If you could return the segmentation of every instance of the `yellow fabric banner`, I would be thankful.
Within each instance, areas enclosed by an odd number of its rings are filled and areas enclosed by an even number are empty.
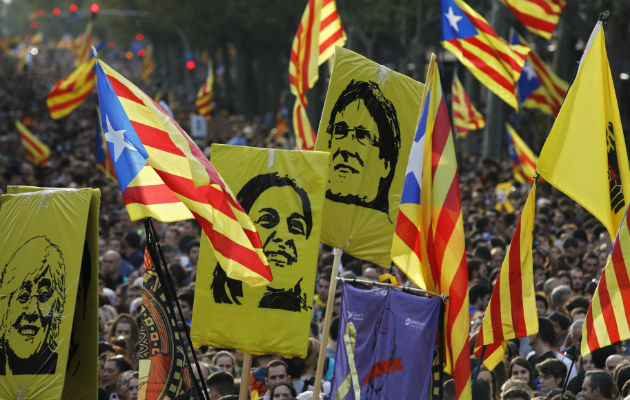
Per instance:
[[[623,218],[630,196],[630,172],[623,131],[614,87],[606,50],[604,31],[598,22],[587,47],[576,77],[570,88],[559,113],[540,153],[537,168],[540,175],[549,183],[576,201],[597,218],[609,232],[611,240],[614,238]]]
[[[322,225],[322,242],[341,249],[355,257],[375,263],[384,267],[389,267],[392,238],[410,149],[417,126],[424,85],[365,58],[349,50],[336,47],[333,69],[319,128],[316,150],[330,152],[332,157],[329,174],[329,184],[326,194],[324,219]]]
[[[255,224],[271,268],[273,279],[269,285],[262,287],[251,287],[239,281],[228,278],[214,257],[207,238],[202,238],[197,274],[191,336],[194,346],[207,345],[226,348],[236,348],[251,354],[275,354],[306,357],[307,349],[324,199],[330,155],[324,152],[275,150],[213,144],[211,151],[211,161]],[[246,169],[242,166],[246,159]]]
[[[0,242],[0,319],[0,398],[53,399],[93,399],[97,397],[98,311],[97,297],[98,273],[98,213],[101,192],[91,189],[47,189],[28,187],[9,187],[7,195],[0,196],[0,231],[8,234]]]

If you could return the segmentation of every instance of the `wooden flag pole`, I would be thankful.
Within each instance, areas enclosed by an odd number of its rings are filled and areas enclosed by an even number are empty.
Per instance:
[[[312,399],[317,400],[319,399],[319,394],[321,391],[321,384],[323,373],[326,351],[327,344],[331,322],[331,317],[333,308],[336,289],[338,271],[343,251],[339,248],[334,248],[333,251],[334,257],[327,302],[323,329],[319,352]]]
[[[248,400],[249,384],[248,384],[252,361],[252,355],[248,353],[244,353],[242,369],[241,375],[241,379],[239,395],[239,400]]]

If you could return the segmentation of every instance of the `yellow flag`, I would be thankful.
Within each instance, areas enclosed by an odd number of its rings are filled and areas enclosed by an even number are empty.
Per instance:
[[[387,267],[391,264],[390,253],[394,229],[409,153],[417,125],[424,85],[348,50],[336,47],[334,64],[317,138],[316,150],[331,152],[332,157],[329,175],[329,184],[326,195],[324,219],[322,227],[322,242],[341,249],[354,256]]]
[[[227,348],[236,348],[251,354],[276,354],[305,357],[307,352],[324,197],[330,154],[322,152],[261,149],[240,146],[212,145],[211,161],[255,224],[271,269],[273,280],[268,286],[251,287],[228,277],[214,257],[207,238],[203,236],[199,258],[191,333],[193,344]],[[247,167],[243,168],[243,160],[247,160]]]
[[[539,156],[537,170],[544,179],[573,199],[594,215],[607,229],[613,239],[622,220],[630,193],[630,183],[628,161],[625,144],[616,97],[606,52],[604,32],[599,21],[591,37],[591,46],[586,51],[576,78],[570,89],[556,120]]]
[[[0,398],[50,399],[54,398],[73,399],[92,399],[97,397],[97,331],[98,214],[100,191],[89,189],[71,190],[22,187],[9,187],[7,195],[0,196],[0,231],[7,233],[4,239],[0,241],[0,319]]]

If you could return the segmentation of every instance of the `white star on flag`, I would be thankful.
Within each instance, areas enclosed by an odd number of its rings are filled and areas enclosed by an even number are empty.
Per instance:
[[[106,115],[106,120],[107,130],[104,134],[107,142],[112,143],[114,147],[114,162],[116,162],[124,150],[126,148],[132,151],[138,151],[133,145],[125,140],[124,134],[125,130],[121,130],[117,131],[113,128],[109,119],[108,115]]]
[[[455,31],[459,32],[458,23],[464,17],[456,15],[455,14],[452,7],[449,7],[448,13],[444,14],[448,21],[450,25]]]
[[[523,68],[522,72],[526,74],[527,78],[528,82],[536,77],[536,74],[534,70],[529,62],[527,62]]]

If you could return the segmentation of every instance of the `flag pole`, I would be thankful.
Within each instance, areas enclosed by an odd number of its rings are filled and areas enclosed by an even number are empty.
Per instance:
[[[484,358],[486,349],[486,345],[483,345],[478,364],[475,371],[472,381],[471,386],[471,390],[475,386],[482,363],[482,362]]]
[[[332,312],[334,305],[334,301],[337,281],[336,277],[338,273],[340,263],[343,252],[341,248],[334,248],[333,251],[334,257],[329,290],[328,295],[323,329],[319,352],[312,399],[315,400],[319,400],[319,395],[321,391],[321,384],[325,359],[327,343],[330,329]]]
[[[146,237],[147,247],[156,268],[157,275],[164,290],[168,303],[176,305],[177,312],[180,318],[181,322],[185,324],[185,319],[178,300],[177,299],[170,275],[166,266],[165,259],[163,255],[156,235],[152,225],[150,218],[144,218],[145,231]],[[184,350],[184,355],[187,361],[191,376],[193,382],[196,390],[202,399],[207,399],[208,392],[199,363],[196,356],[189,333],[185,330],[185,337],[186,343],[189,347],[193,356],[193,360],[188,360],[188,352]],[[193,370],[190,362],[194,361],[201,385],[200,387],[198,380],[194,378]]]
[[[252,360],[252,355],[248,353],[244,353],[243,361],[242,366],[241,378],[239,396],[239,400],[248,400],[249,384],[249,376],[251,368]]]

